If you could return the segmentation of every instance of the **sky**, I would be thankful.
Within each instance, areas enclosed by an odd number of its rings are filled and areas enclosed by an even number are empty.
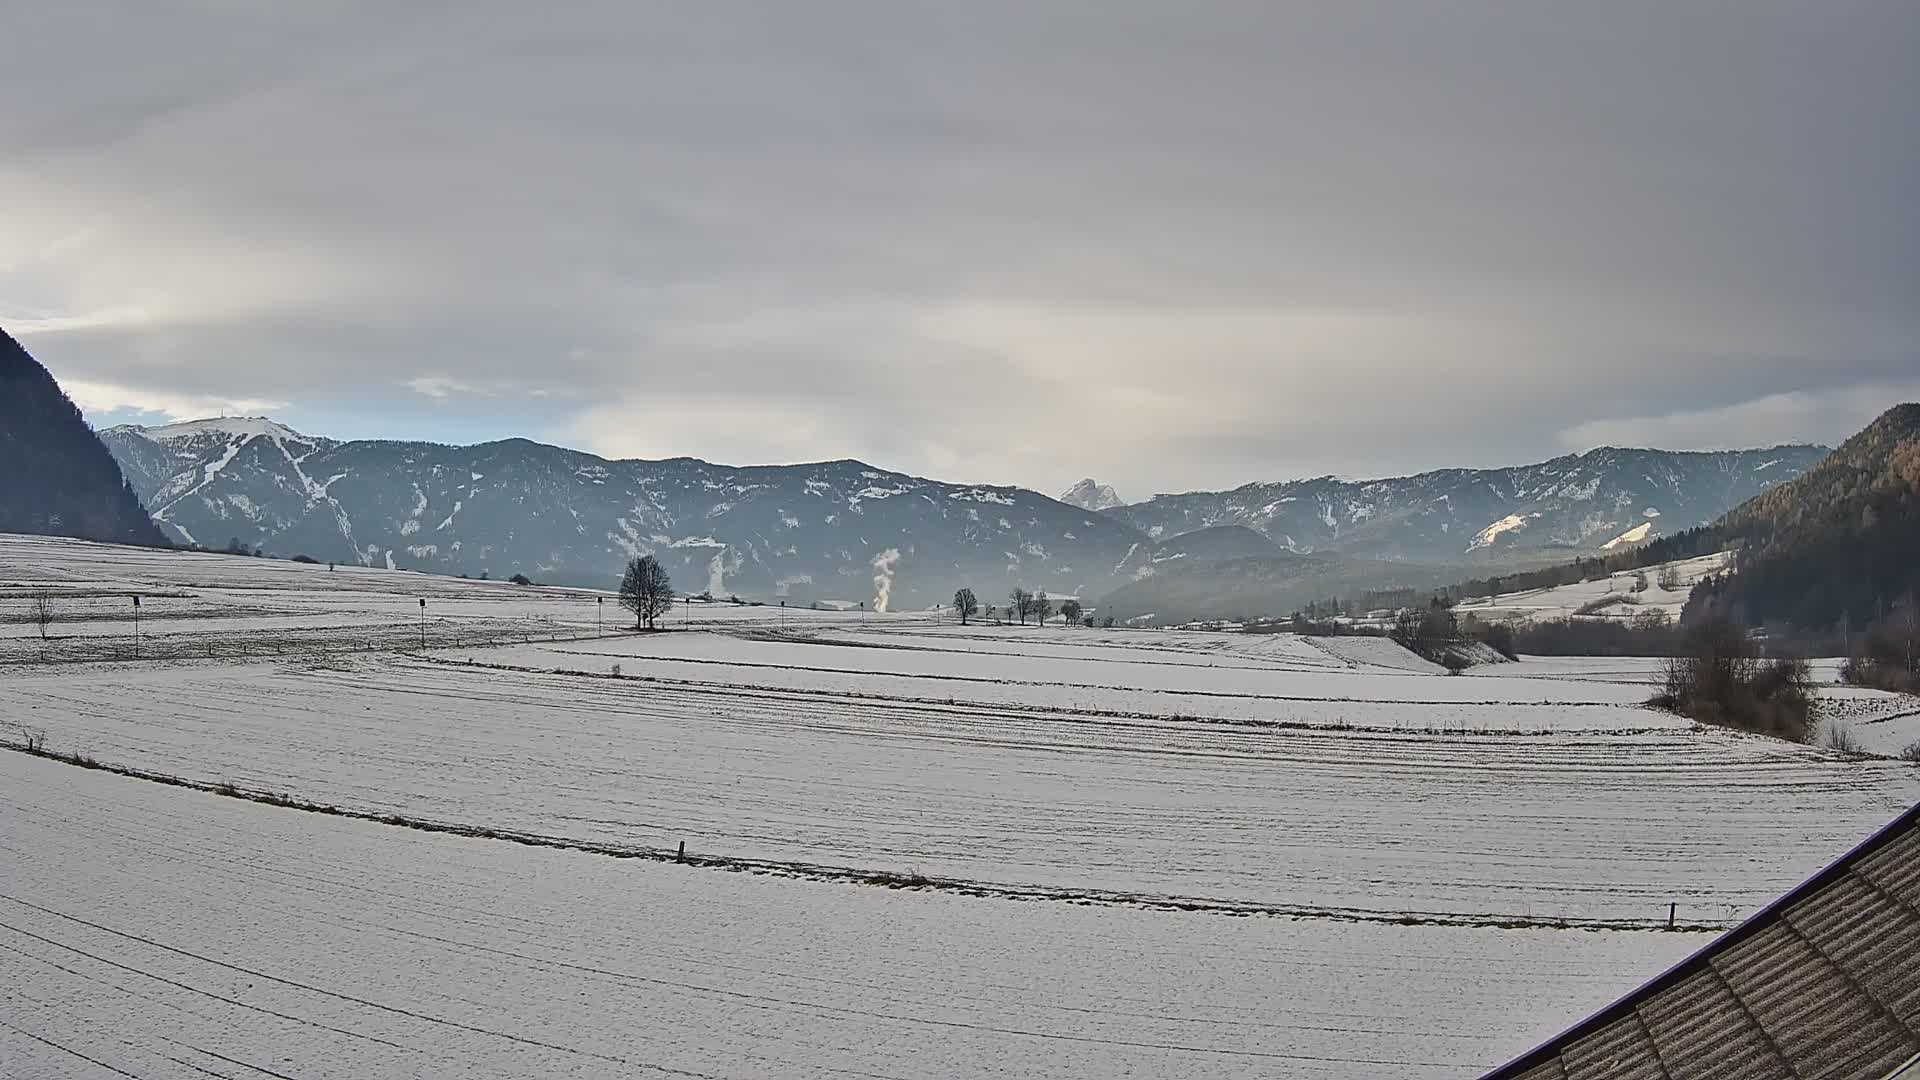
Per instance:
[[[259,412],[314,434],[468,442],[521,435],[620,457],[694,456],[735,465],[852,457],[924,476],[1059,490],[1090,474],[1130,497],[1331,473],[1352,477],[1528,462],[1604,444],[1705,448],[1839,440],[1893,402],[1920,399],[1920,6],[1906,0],[1561,3],[1028,0],[817,2],[778,0],[259,4],[243,0],[68,0],[0,7],[0,318],[100,425]]]

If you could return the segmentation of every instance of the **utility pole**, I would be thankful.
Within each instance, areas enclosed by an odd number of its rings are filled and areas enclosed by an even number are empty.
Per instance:
[[[604,601],[604,596],[596,597],[596,636],[604,636],[603,623]]]
[[[420,646],[423,651],[426,646],[426,601],[423,597],[419,599],[420,617]]]
[[[140,632],[139,628],[140,606],[140,597],[136,594],[132,594],[134,632],[134,655],[137,660],[140,654]]]

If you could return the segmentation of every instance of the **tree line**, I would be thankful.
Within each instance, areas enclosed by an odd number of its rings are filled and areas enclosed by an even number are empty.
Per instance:
[[[1031,591],[1021,587],[1015,587],[1010,592],[1004,614],[1005,619],[1016,620],[1024,626],[1030,617],[1041,626],[1057,612],[1069,626],[1094,624],[1078,598],[1065,598],[1057,607],[1044,589]],[[975,617],[1001,618],[1001,610],[989,605],[983,606],[971,588],[963,587],[954,594],[952,605],[962,624],[967,626]],[[1107,628],[1113,625],[1112,617],[1105,620]]]

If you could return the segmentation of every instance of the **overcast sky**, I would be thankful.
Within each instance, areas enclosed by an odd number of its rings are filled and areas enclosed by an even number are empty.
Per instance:
[[[1039,0],[841,3],[459,2],[260,4],[246,0],[0,3],[0,321],[50,367],[97,423],[261,410],[315,434],[473,441],[521,434],[607,454],[752,463],[852,456],[923,475],[1058,489],[1089,473],[1130,495],[1333,472],[1353,476],[1528,461],[1604,443],[1689,448],[1838,439],[1896,400],[1920,398],[1920,5],[1911,0],[1535,3]]]

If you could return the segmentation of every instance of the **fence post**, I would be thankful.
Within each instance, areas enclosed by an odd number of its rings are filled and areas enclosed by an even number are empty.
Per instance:
[[[685,849],[686,845],[684,839],[679,841],[678,851],[676,857],[676,862],[685,863]]]
[[[1677,909],[1677,902],[1671,902],[1670,907],[1668,925],[1668,929],[1671,930],[1675,928],[1676,915]]]

